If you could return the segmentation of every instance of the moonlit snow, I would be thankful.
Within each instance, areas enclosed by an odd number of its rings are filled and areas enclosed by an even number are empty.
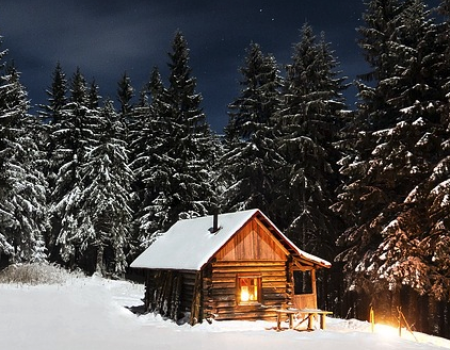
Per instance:
[[[0,284],[0,348],[7,350],[72,350],[108,350],[173,349],[196,350],[204,349],[263,350],[285,349],[342,350],[362,349],[366,350],[407,349],[438,349],[442,347],[450,348],[450,340],[415,333],[415,338],[404,330],[404,339],[399,338],[397,330],[376,325],[376,333],[371,333],[369,323],[353,320],[327,319],[328,327],[326,331],[318,330],[312,332],[287,330],[280,332],[273,330],[274,322],[225,321],[201,324],[193,327],[188,325],[178,326],[173,322],[151,314],[138,316],[127,308],[140,305],[144,290],[143,285],[120,281],[112,281],[95,276],[88,278],[70,278],[64,283],[48,285]],[[386,329],[391,331],[386,334]]]

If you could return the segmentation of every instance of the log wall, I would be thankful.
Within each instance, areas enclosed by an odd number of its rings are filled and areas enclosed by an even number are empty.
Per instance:
[[[197,274],[194,272],[187,272],[171,270],[149,270],[146,277],[145,308],[147,312],[155,312],[172,319],[177,320],[183,317],[187,314],[191,313],[195,292],[195,286]]]
[[[286,266],[286,262],[280,261],[260,261],[238,262],[223,262],[218,262],[212,263],[210,267],[210,275],[203,277],[203,285],[204,307],[203,316],[207,319],[225,320],[240,319],[261,319],[274,318],[276,315],[273,309],[290,306],[291,300],[291,296],[292,286],[288,278]],[[238,298],[238,289],[237,282],[239,277],[261,277],[261,298],[260,303],[240,305]]]

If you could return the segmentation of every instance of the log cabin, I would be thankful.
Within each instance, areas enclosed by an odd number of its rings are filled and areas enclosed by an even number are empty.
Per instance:
[[[154,312],[175,320],[183,320],[193,325],[204,320],[243,320],[272,319],[276,317],[276,310],[282,308],[317,309],[316,278],[316,269],[331,267],[329,262],[300,250],[258,209],[238,212],[181,220],[160,236],[139,256],[131,264],[132,268],[145,269],[145,294],[144,299],[146,312]]]

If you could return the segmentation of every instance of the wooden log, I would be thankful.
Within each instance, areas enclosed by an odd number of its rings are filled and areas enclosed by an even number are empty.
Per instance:
[[[284,268],[286,264],[284,261],[218,261],[211,264],[213,268],[219,267],[236,266],[267,266],[272,267],[277,266],[281,266]]]
[[[269,311],[263,311],[259,312],[248,312],[242,313],[238,312],[226,313],[220,313],[215,315],[215,319],[218,320],[254,320],[269,319],[273,319],[277,318],[275,312]]]
[[[255,266],[249,267],[251,266],[235,266],[231,267],[215,267],[213,270],[213,275],[219,273],[251,273],[252,271],[256,271],[260,273],[267,272],[277,272],[286,274],[285,273],[285,267],[279,267],[279,268],[272,266]]]
[[[182,288],[182,275],[178,272],[174,272],[173,275],[173,279],[171,295],[169,302],[170,311],[169,316],[172,319],[176,321],[178,318],[180,302],[180,296]]]
[[[234,290],[235,292],[236,284],[236,279],[233,280],[235,281],[229,282],[218,282],[212,283],[210,287],[212,291],[213,290],[225,290],[223,289],[230,290]]]
[[[283,283],[286,285],[288,284],[287,279],[285,275],[281,276],[276,276],[278,275],[273,276],[269,275],[262,275],[262,282],[265,283],[276,283],[278,282]]]
[[[201,315],[202,307],[202,286],[201,288],[202,280],[202,273],[203,272],[199,271],[196,276],[196,279],[194,291],[194,295],[192,304],[191,309],[191,316],[190,323],[191,325],[195,325],[197,323],[202,321]]]

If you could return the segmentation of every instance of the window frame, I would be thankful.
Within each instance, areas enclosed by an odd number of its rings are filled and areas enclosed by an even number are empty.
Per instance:
[[[294,282],[293,295],[299,295],[297,296],[306,295],[312,295],[315,293],[314,290],[314,282],[313,271],[309,269],[305,270],[297,269],[293,271],[293,276]],[[299,285],[295,282],[297,281],[295,274],[299,275],[302,274],[302,275],[307,277],[308,278],[308,282],[306,286],[304,285]],[[297,288],[306,289],[308,290],[303,292],[298,292]],[[303,276],[299,276],[297,277],[301,277]]]
[[[262,276],[257,274],[253,274],[251,275],[238,275],[236,279],[236,295],[237,305],[241,306],[252,305],[260,305],[262,302]],[[256,280],[256,283],[257,299],[255,300],[242,301],[241,298],[241,280]]]

